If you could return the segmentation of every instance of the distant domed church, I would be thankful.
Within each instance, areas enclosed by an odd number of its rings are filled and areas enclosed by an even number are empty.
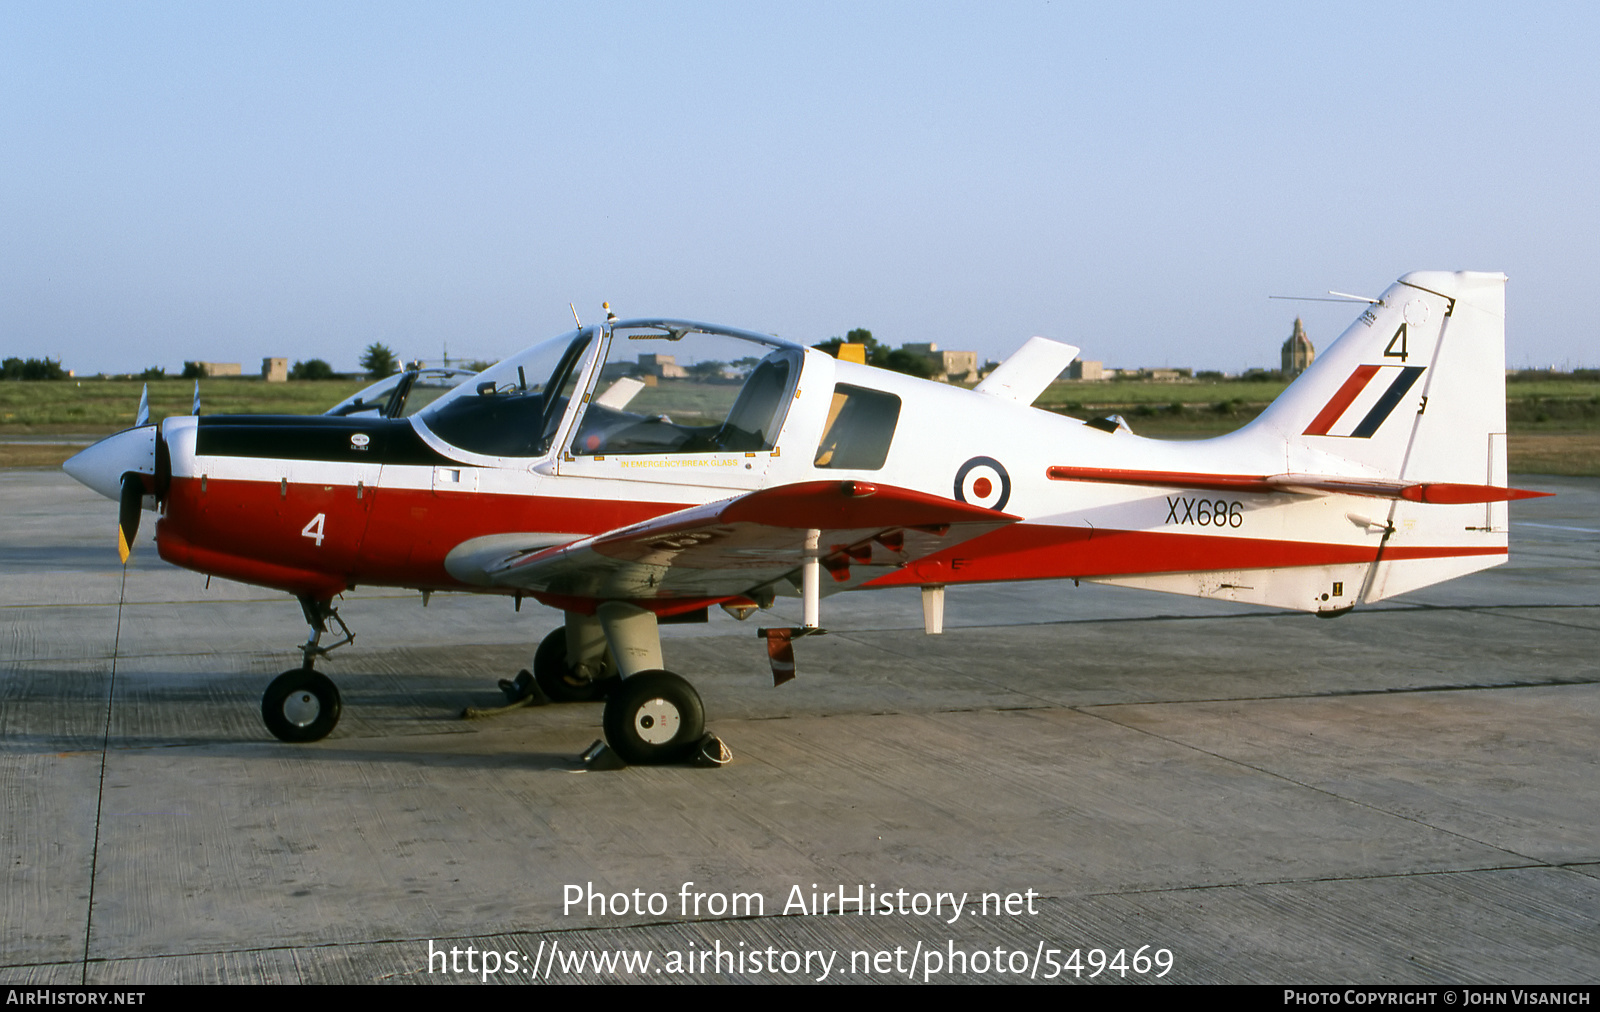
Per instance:
[[[1310,367],[1315,358],[1315,350],[1304,330],[1301,319],[1296,318],[1291,336],[1284,342],[1281,352],[1281,370],[1286,379],[1293,379]]]

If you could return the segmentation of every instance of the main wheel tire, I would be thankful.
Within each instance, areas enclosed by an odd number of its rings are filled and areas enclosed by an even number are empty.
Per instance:
[[[269,684],[262,697],[262,714],[265,725],[274,736],[283,741],[300,743],[320,740],[330,734],[341,717],[342,704],[339,692],[332,681],[315,670],[296,668],[283,673]]]
[[[615,688],[619,681],[610,662],[609,651],[601,658],[603,676],[593,679],[584,677],[567,665],[566,632],[565,627],[559,627],[544,638],[536,652],[534,662],[534,676],[539,687],[549,699],[555,702],[588,702],[602,700]]]
[[[704,714],[701,699],[691,684],[676,674],[657,670],[638,673],[622,680],[607,699],[603,716],[603,727],[607,743],[626,762],[637,765],[665,764],[686,759],[704,734]]]

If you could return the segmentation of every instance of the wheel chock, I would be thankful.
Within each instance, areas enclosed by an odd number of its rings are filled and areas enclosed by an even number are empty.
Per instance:
[[[466,707],[461,714],[462,719],[474,719],[497,716],[525,707],[548,705],[551,701],[540,688],[531,672],[523,669],[514,680],[501,679],[498,685],[509,701],[507,705],[489,708]]]
[[[717,768],[730,762],[733,757],[731,750],[720,738],[708,732],[700,740],[689,762],[692,766],[711,768]]]
[[[624,769],[628,764],[601,739],[597,739],[589,748],[579,756],[579,761],[585,771],[608,771]]]

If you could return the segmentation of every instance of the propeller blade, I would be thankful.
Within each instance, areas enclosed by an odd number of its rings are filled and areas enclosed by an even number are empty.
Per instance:
[[[149,405],[148,384],[146,383],[143,388],[134,427],[141,427],[148,424],[150,412]]]
[[[166,501],[170,488],[172,473],[170,452],[163,434],[158,428],[155,439],[155,457],[153,489],[158,505]]]
[[[122,563],[126,564],[129,558],[132,546],[138,530],[144,493],[143,480],[139,474],[130,472],[123,477],[119,507],[118,530],[118,549]]]
[[[193,399],[192,414],[196,416],[200,415],[201,403],[198,379],[196,379],[195,383]]]

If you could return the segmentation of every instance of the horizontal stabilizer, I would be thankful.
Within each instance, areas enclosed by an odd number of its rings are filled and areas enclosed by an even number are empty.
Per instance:
[[[1552,493],[1488,485],[1453,483],[1431,483],[1307,474],[1241,475],[1054,466],[1047,469],[1047,476],[1052,480],[1093,482],[1154,487],[1216,491],[1321,495],[1326,494],[1345,494],[1443,504],[1478,504],[1548,496]]]

